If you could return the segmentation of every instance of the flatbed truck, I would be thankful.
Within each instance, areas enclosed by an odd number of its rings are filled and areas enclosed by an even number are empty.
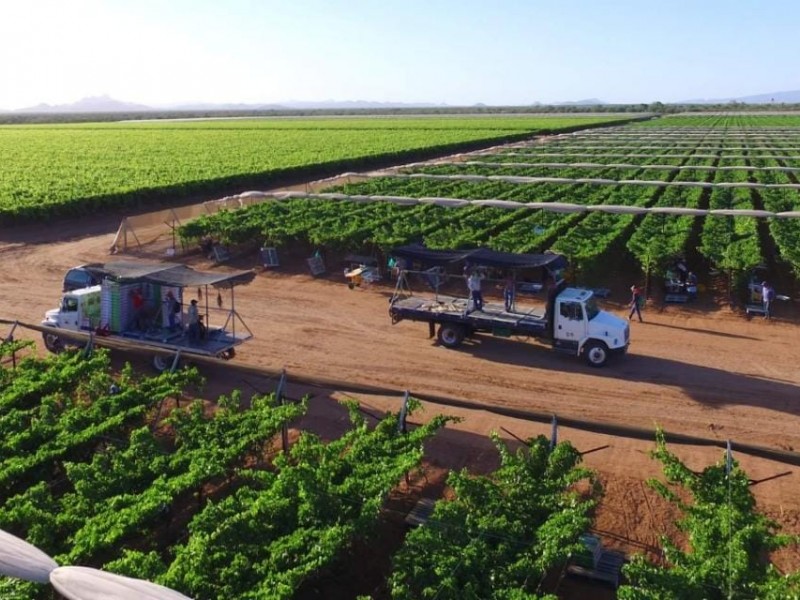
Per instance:
[[[622,355],[627,351],[630,340],[630,327],[626,320],[598,308],[593,290],[565,287],[563,282],[550,289],[546,308],[521,308],[507,311],[503,304],[485,303],[482,310],[473,310],[467,298],[438,295],[434,298],[396,293],[390,301],[390,313],[393,324],[406,320],[428,322],[430,337],[437,335],[439,343],[448,348],[456,348],[468,337],[480,332],[487,332],[505,337],[516,335],[540,339],[557,351],[583,357],[589,366],[602,368],[613,355]]]
[[[254,337],[234,308],[233,287],[253,280],[254,272],[241,272],[226,274],[198,272],[183,265],[168,263],[117,262],[93,265],[102,284],[64,292],[58,307],[47,311],[41,324],[44,328],[43,341],[49,352],[59,352],[67,346],[83,345],[82,336],[68,335],[77,332],[101,345],[104,339],[123,341],[126,346],[140,350],[153,349],[152,364],[157,371],[168,369],[178,355],[186,358],[201,356],[228,359],[234,357],[236,347]],[[204,288],[204,306],[198,305],[199,322],[196,335],[186,326],[187,306],[191,302],[186,289]],[[209,287],[230,290],[229,308],[209,306]],[[137,311],[132,300],[134,293],[142,295],[143,307]],[[213,313],[219,322],[211,324],[209,318]],[[171,316],[168,311],[173,310],[174,302],[178,303]]]

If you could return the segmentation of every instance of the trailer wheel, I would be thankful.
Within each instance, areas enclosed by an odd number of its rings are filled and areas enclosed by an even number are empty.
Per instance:
[[[64,349],[64,344],[60,337],[54,333],[46,332],[42,334],[44,343],[47,350],[55,354],[61,353]]]
[[[608,348],[605,343],[598,341],[588,341],[583,350],[584,357],[588,365],[596,368],[603,367],[607,362],[609,355]]]
[[[235,348],[231,348],[229,349],[221,352],[216,355],[216,357],[225,360],[229,360],[235,357],[236,353]]]
[[[172,363],[174,359],[158,354],[153,355],[152,362],[152,366],[159,374],[171,368]]]
[[[454,348],[459,346],[462,342],[465,336],[465,330],[461,325],[446,323],[441,325],[440,326],[438,332],[438,340],[440,344],[448,348]]]

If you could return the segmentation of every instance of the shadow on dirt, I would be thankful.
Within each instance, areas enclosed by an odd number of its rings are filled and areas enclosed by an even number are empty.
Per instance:
[[[623,357],[613,357],[605,367],[597,369],[587,366],[580,357],[557,353],[547,346],[534,341],[526,344],[522,343],[526,338],[505,339],[479,334],[467,340],[455,351],[471,353],[475,358],[511,365],[564,372],[565,376],[577,373],[605,378],[680,388],[693,399],[713,407],[739,404],[781,411],[794,415],[800,415],[800,405],[796,402],[800,392],[800,386],[793,382],[732,372],[717,368],[682,362],[676,360],[630,353]],[[703,330],[697,330],[698,335],[717,334]],[[434,338],[430,343],[437,343]]]
[[[707,335],[711,335],[716,336],[735,339],[752,340],[758,340],[755,337],[716,331],[711,330],[665,324],[648,321],[647,323],[648,327],[658,327],[678,330],[685,331]]]

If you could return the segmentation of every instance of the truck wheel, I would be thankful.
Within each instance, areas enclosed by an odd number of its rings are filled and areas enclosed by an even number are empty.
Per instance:
[[[58,335],[54,333],[46,332],[42,334],[44,343],[48,351],[57,354],[64,350],[64,343]]]
[[[598,341],[589,341],[584,347],[583,353],[586,361],[589,366],[600,368],[605,365],[608,359],[609,354],[608,349],[605,343]]]
[[[440,326],[438,332],[438,340],[440,344],[448,348],[454,348],[459,346],[462,342],[465,336],[465,332],[463,327],[459,325],[446,323],[441,325]]]

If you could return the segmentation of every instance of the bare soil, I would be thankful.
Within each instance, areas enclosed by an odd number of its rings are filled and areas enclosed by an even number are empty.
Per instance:
[[[392,287],[389,283],[348,290],[339,262],[328,256],[329,275],[313,279],[304,267],[303,256],[282,255],[283,268],[262,271],[254,253],[235,260],[233,266],[259,270],[254,283],[236,290],[236,307],[256,337],[239,348],[235,362],[311,377],[320,377],[464,399],[488,405],[521,408],[588,420],[678,432],[716,440],[753,444],[800,452],[800,371],[797,367],[798,314],[791,302],[778,305],[773,321],[749,320],[707,297],[694,305],[645,308],[645,323],[632,322],[630,354],[600,370],[588,367],[579,359],[555,353],[537,342],[480,336],[456,350],[445,349],[427,336],[427,325],[403,322],[392,326],[387,310]],[[0,256],[3,266],[1,317],[38,324],[46,310],[57,306],[63,275],[68,268],[84,262],[107,261],[117,222],[114,218],[100,217],[66,223],[0,230]],[[594,527],[608,546],[657,555],[659,535],[674,534],[674,511],[645,485],[646,478],[659,476],[659,467],[648,455],[653,443],[561,428],[559,438],[569,440],[584,453],[585,464],[596,470],[605,490]],[[464,418],[428,444],[428,480],[411,486],[407,499],[395,504],[406,509],[414,498],[440,492],[446,469],[467,467],[482,472],[494,467],[497,459],[487,435],[494,430],[514,445],[517,439],[550,432],[549,426],[478,411],[448,408],[427,404],[423,415],[443,412]],[[752,487],[761,509],[792,533],[800,533],[800,501],[797,494],[797,467],[734,453],[756,484]],[[292,394],[312,393],[311,410],[303,425],[329,434],[346,425],[346,413],[329,400],[337,390],[293,387]],[[248,393],[269,390],[273,381],[209,368],[209,395],[237,387]],[[720,459],[723,452],[713,447],[675,445],[673,449],[695,470]],[[365,410],[376,415],[399,406],[399,397],[357,395]],[[623,277],[612,284],[612,295],[605,308],[624,316],[627,282]],[[785,572],[800,569],[800,552],[792,549],[775,558]],[[218,269],[196,254],[185,260],[201,268]],[[568,589],[572,582],[559,589],[561,597],[580,597]],[[36,338],[39,334],[18,332],[16,336]]]

